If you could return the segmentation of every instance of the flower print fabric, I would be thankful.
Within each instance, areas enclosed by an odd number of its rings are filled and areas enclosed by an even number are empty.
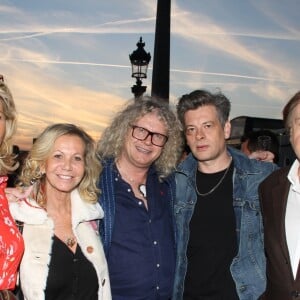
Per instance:
[[[0,290],[7,289],[14,289],[15,287],[17,276],[17,272],[24,250],[24,244],[22,236],[17,227],[14,220],[11,215],[9,210],[8,203],[5,193],[5,189],[7,184],[8,176],[0,176]]]

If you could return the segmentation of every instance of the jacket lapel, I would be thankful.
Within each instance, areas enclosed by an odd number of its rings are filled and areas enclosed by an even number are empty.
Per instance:
[[[277,234],[280,238],[279,237],[279,242],[286,260],[290,262],[289,252],[287,244],[286,236],[285,231],[285,220],[287,203],[288,195],[290,187],[290,183],[287,177],[288,171],[280,176],[280,177],[276,186],[272,188],[272,195],[271,200],[272,198],[273,214],[273,220],[279,220],[279,222],[274,222],[275,230]]]
[[[72,220],[73,229],[74,228],[79,224],[79,223],[93,220],[97,220],[103,218],[104,214],[102,209],[99,203],[93,204],[86,202],[82,200],[78,191],[78,189],[77,189],[71,192],[71,198]]]

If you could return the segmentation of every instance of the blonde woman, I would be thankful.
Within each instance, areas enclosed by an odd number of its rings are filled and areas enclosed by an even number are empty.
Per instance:
[[[15,287],[17,276],[17,271],[24,249],[24,245],[22,237],[16,226],[14,221],[9,211],[5,190],[8,178],[7,173],[16,169],[18,165],[14,160],[11,141],[12,135],[14,134],[16,127],[16,111],[14,101],[11,92],[4,82],[2,77],[0,80],[0,297],[2,293],[5,297],[9,290],[13,290]]]
[[[64,300],[68,299],[85,300],[107,300],[111,299],[107,265],[99,235],[96,220],[103,218],[103,211],[97,201],[99,191],[96,186],[96,180],[101,168],[95,154],[93,141],[83,130],[71,124],[56,124],[46,128],[35,142],[25,162],[20,179],[26,187],[33,183],[33,190],[29,197],[11,204],[11,210],[15,218],[24,222],[23,235],[25,243],[25,250],[20,269],[21,288],[26,300]]]

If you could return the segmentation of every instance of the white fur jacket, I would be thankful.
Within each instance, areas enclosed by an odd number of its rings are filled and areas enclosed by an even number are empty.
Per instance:
[[[10,209],[14,219],[24,222],[23,232],[23,236],[25,244],[25,251],[21,262],[20,271],[20,280],[25,300],[44,300],[45,296],[44,292],[46,285],[49,270],[48,266],[51,258],[52,238],[54,234],[52,219],[48,216],[45,210],[38,208],[36,202],[29,199],[27,201],[31,206],[24,201],[10,204]],[[99,204],[90,204],[83,201],[80,196],[77,190],[71,193],[72,223],[73,231],[84,255],[93,265],[97,273],[99,285],[98,296],[98,300],[111,300],[111,295],[107,264],[98,231],[97,226],[93,226],[94,223],[89,221],[103,218],[103,211]]]

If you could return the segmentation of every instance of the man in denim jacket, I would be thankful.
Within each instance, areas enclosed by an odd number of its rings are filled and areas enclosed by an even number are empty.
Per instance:
[[[182,96],[177,107],[178,116],[183,125],[187,143],[191,151],[187,157],[178,167],[176,174],[177,193],[176,197],[175,214],[177,233],[177,260],[173,300],[188,300],[195,299],[216,300],[257,299],[265,289],[265,261],[263,241],[263,230],[257,189],[260,182],[275,169],[276,165],[249,158],[237,150],[226,146],[226,140],[230,135],[231,126],[229,121],[230,101],[221,93],[214,94],[203,90],[197,90],[189,94]],[[264,153],[258,153],[257,158],[263,158]]]

